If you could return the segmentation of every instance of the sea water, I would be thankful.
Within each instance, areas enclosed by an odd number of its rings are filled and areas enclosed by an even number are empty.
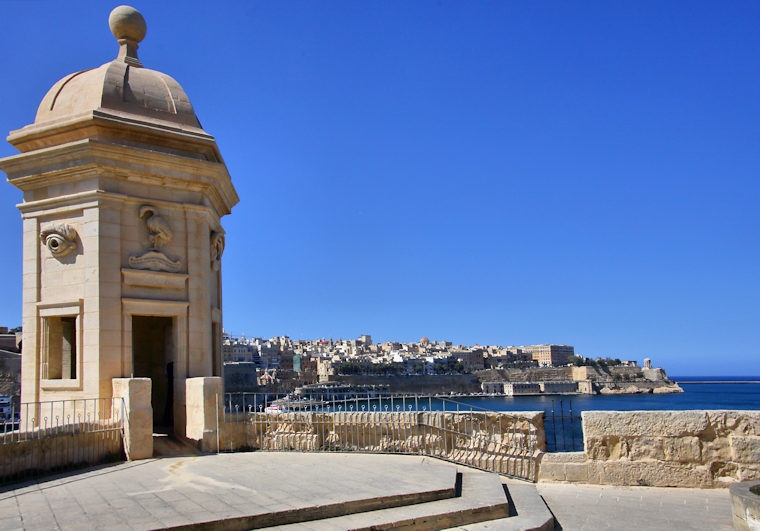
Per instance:
[[[756,410],[760,409],[760,377],[688,377],[679,378],[673,378],[683,389],[684,393],[662,394],[599,395],[545,395],[498,397],[456,397],[456,401],[474,405],[474,407],[500,411],[545,411],[553,409],[567,411],[572,408],[573,413],[592,410],[628,411],[639,410],[690,410],[703,409]],[[715,383],[718,381],[732,383]]]
[[[760,410],[760,377],[699,377],[673,377],[683,389],[684,393],[662,394],[597,395],[545,395],[506,397],[463,397],[457,401],[477,409],[483,408],[498,411],[544,411],[547,446],[548,451],[579,451],[583,449],[582,431],[580,415],[582,411],[691,410]]]
[[[701,409],[760,410],[760,377],[674,377],[684,391],[683,393],[659,394],[584,395],[580,394],[557,395],[553,394],[506,396],[490,396],[442,395],[438,397],[410,398],[348,400],[345,404],[337,403],[327,409],[335,410],[402,411],[406,410],[461,411],[471,410],[510,411],[542,411],[568,415],[593,410],[624,411],[647,410],[697,410]]]

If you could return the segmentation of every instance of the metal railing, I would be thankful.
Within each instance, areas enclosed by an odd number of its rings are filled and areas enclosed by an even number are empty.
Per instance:
[[[582,422],[580,412],[573,410],[572,400],[552,400],[551,408],[545,409],[545,424],[547,447],[547,452],[571,452],[584,450]]]
[[[490,411],[442,397],[424,397],[407,395],[389,396],[380,398],[358,397],[333,402],[297,401],[282,401],[269,396],[250,394],[229,394],[224,396],[224,407],[218,430],[220,451],[262,450],[277,451],[330,451],[413,454],[431,456],[524,479],[536,480],[536,458],[545,445],[541,413],[509,412]]]
[[[379,397],[377,393],[367,394],[355,393],[351,397],[321,401],[314,399],[297,400],[286,398],[290,395],[283,393],[268,393],[241,392],[237,393],[225,393],[222,406],[227,413],[258,412],[265,412],[268,407],[283,406],[286,411],[325,411],[329,412],[350,411],[388,411],[392,412],[415,411],[474,412],[496,412],[493,410],[457,400],[448,395],[428,395],[393,393],[386,393]]]
[[[95,398],[26,403],[12,409],[9,419],[0,421],[0,483],[4,484],[36,478],[47,474],[109,461],[123,459],[124,403],[122,398]]]

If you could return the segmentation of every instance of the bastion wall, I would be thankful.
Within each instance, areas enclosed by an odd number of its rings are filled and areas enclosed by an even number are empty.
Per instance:
[[[760,411],[635,411],[631,412],[587,411],[582,414],[584,452],[554,453],[544,454],[539,462],[538,481],[553,481],[591,484],[696,487],[703,488],[726,487],[733,482],[760,479]]]

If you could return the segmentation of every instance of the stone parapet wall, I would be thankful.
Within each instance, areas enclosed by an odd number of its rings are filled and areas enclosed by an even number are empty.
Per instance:
[[[106,461],[123,459],[121,423],[117,420],[67,425],[60,427],[44,428],[23,432],[18,431],[0,434],[0,482],[35,476],[47,472],[85,465],[92,465]]]
[[[331,412],[247,413],[227,414],[220,426],[220,446],[223,451],[233,451],[245,449],[309,451],[349,451],[403,453],[428,455],[532,480],[536,479],[536,463],[546,444],[542,412],[515,413],[383,412]]]
[[[760,479],[760,411],[649,411],[615,412],[587,411],[582,414],[584,452],[545,454],[540,463],[538,477],[540,481],[558,481],[597,484],[696,487],[706,488],[727,486],[733,482]]]

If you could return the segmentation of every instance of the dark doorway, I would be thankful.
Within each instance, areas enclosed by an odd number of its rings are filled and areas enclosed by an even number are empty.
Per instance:
[[[132,319],[132,333],[133,365],[134,377],[147,377],[152,379],[151,401],[153,412],[153,418],[154,432],[171,433],[173,428],[173,380],[174,376],[173,347],[173,321],[172,317],[140,316],[134,315]]]

